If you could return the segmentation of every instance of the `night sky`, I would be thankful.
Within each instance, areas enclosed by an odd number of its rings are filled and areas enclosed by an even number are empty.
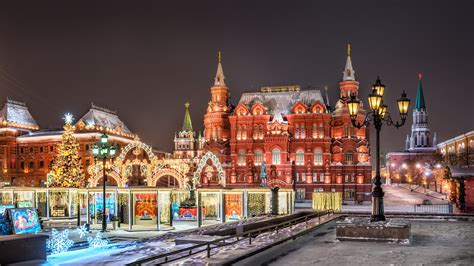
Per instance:
[[[352,60],[360,86],[360,96],[366,99],[370,86],[379,75],[387,87],[385,99],[394,115],[398,117],[395,102],[402,90],[406,90],[414,106],[418,72],[423,72],[423,85],[432,132],[436,131],[440,141],[474,129],[474,119],[472,115],[474,96],[474,23],[472,19],[473,1],[328,1],[288,1],[282,4],[275,1],[177,1],[172,5],[165,5],[163,1],[128,1],[128,5],[113,1],[11,1],[2,3],[0,10],[0,101],[4,102],[7,97],[21,101],[26,101],[31,112],[42,128],[56,128],[62,125],[62,115],[68,111],[79,117],[87,111],[91,102],[115,110],[128,127],[146,142],[162,150],[172,151],[174,132],[181,128],[184,112],[184,102],[190,101],[194,129],[202,129],[203,119],[216,69],[216,56],[218,49],[223,51],[223,65],[227,85],[231,88],[232,102],[236,104],[242,92],[259,90],[260,86],[298,84],[322,89],[328,85],[332,104],[338,96],[338,83],[342,77],[346,54],[346,43],[352,43]],[[408,124],[401,129],[385,128],[382,132],[382,151],[403,149],[406,135],[410,130],[411,109]]]

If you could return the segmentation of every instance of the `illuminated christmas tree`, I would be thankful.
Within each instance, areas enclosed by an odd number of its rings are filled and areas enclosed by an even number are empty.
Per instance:
[[[64,132],[62,136],[62,141],[59,145],[56,156],[52,164],[52,168],[48,176],[48,183],[49,187],[71,187],[75,188],[84,187],[85,181],[85,177],[78,152],[78,144],[76,139],[73,135],[74,131],[74,127],[72,123],[73,118],[71,114],[66,114],[65,119]]]

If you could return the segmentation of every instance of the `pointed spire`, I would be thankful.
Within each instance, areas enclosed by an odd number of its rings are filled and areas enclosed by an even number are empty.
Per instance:
[[[347,57],[346,62],[345,69],[343,73],[343,81],[355,81],[355,72],[353,69],[350,55],[351,53],[351,46],[349,43],[347,46]]]
[[[328,110],[329,113],[330,102],[329,101],[328,91],[328,87],[326,86],[325,86],[325,94],[326,102],[326,106]]]
[[[216,74],[214,86],[226,86],[224,81],[225,79],[225,78],[222,66],[222,55],[221,51],[218,51],[218,63],[217,72]]]
[[[191,118],[189,110],[189,106],[190,106],[189,102],[186,102],[185,105],[185,114],[182,129],[182,131],[186,131],[191,132],[193,131]]]
[[[422,74],[420,72],[418,75],[419,80],[418,82],[417,97],[416,95],[415,109],[418,110],[425,110],[426,108],[426,106],[423,92],[422,85],[422,81],[421,83],[422,78]]]

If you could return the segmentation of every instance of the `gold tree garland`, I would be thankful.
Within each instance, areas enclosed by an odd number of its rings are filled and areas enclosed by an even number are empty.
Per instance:
[[[51,171],[49,173],[47,182],[49,187],[56,187],[75,188],[84,187],[85,183],[85,177],[78,152],[79,145],[76,139],[73,135],[75,128],[71,123],[72,122],[72,118],[66,120],[64,127],[65,131],[62,135],[62,141],[59,145],[56,157],[53,162]]]

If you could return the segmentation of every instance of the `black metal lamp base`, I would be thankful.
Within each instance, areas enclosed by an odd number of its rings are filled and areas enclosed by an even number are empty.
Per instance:
[[[377,214],[379,215],[371,215],[371,220],[370,220],[371,222],[386,221],[385,215],[381,214]]]

